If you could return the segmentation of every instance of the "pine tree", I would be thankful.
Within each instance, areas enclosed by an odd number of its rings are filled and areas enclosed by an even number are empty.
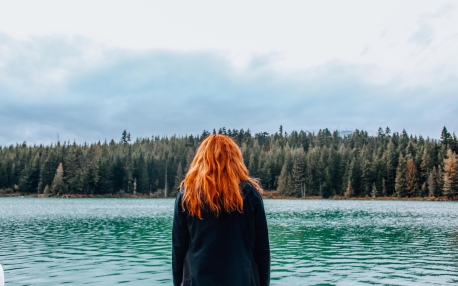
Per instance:
[[[127,144],[128,142],[128,135],[126,130],[125,129],[122,133],[121,139],[120,142],[122,144]]]
[[[51,188],[51,194],[53,195],[57,195],[57,196],[61,194],[66,193],[67,187],[64,181],[64,172],[62,162],[60,162],[57,168],[56,173],[53,180]]]
[[[458,159],[456,154],[450,148],[447,152],[447,156],[444,160],[444,168],[443,181],[444,183],[443,187],[443,191],[444,195],[450,198],[455,197],[458,192],[458,186],[457,161]]]
[[[391,129],[388,127],[386,127],[385,132],[386,135],[389,136],[391,135]]]
[[[424,182],[421,187],[419,195],[421,197],[425,197],[426,194],[428,194],[428,186],[427,182]]]
[[[28,192],[33,192],[38,193],[40,192],[39,185],[40,187],[39,181],[40,167],[39,163],[40,157],[38,153],[36,153],[32,160],[29,161],[26,166],[21,175],[19,182],[19,188],[21,191]]]
[[[0,190],[7,187],[8,185],[8,175],[6,166],[6,162],[3,161],[3,158],[0,157]]]
[[[363,164],[362,167],[362,189],[363,193],[362,194],[363,196],[367,196],[370,194],[371,190],[372,184],[371,184],[374,180],[372,173],[372,170],[370,161],[366,158],[362,159]]]
[[[384,177],[385,179],[386,188],[387,192],[386,196],[390,196],[394,193],[393,192],[395,189],[396,167],[398,163],[398,160],[397,160],[395,147],[393,141],[393,137],[388,144],[387,148],[383,156],[384,161],[386,168],[385,166],[386,173]]]
[[[51,193],[49,186],[50,185],[46,185],[43,192],[44,195],[49,196]]]
[[[152,194],[152,193],[157,191],[159,187],[159,176],[160,176],[158,164],[154,158],[149,158],[147,161],[147,170],[149,181],[149,193]]]
[[[396,195],[399,197],[405,197],[406,195],[407,186],[406,181],[406,169],[407,171],[406,161],[402,154],[402,152],[399,157],[398,164],[396,171],[395,187]]]
[[[293,179],[292,185],[293,189],[291,193],[291,195],[297,196],[298,197],[303,196],[301,197],[305,196],[305,154],[302,147],[297,149],[295,149],[295,154],[294,161],[292,169],[292,181]]]
[[[118,193],[119,192],[125,192],[125,184],[126,172],[123,165],[124,165],[121,158],[120,157],[116,157],[113,161],[112,166],[112,176],[113,180],[112,180],[114,192]],[[110,170],[106,170],[107,173]]]
[[[445,126],[444,126],[442,130],[441,135],[440,141],[442,145],[447,146],[451,143],[452,139],[452,138],[451,134],[450,134]]]
[[[354,158],[351,162],[349,166],[349,174],[348,178],[352,183],[352,187],[354,191],[354,196],[359,196],[363,194],[363,192],[361,188],[362,183],[362,175],[360,161],[356,158]]]
[[[417,170],[414,163],[412,159],[408,159],[407,163],[406,184],[406,192],[409,197],[415,196],[416,195],[418,191],[418,187]]]
[[[134,177],[133,182],[133,195],[136,195],[137,193],[137,181],[136,177]]]
[[[437,171],[436,184],[437,182],[437,197],[441,197],[445,195],[443,192],[444,182],[444,173],[443,168],[438,168]]]
[[[87,171],[85,180],[86,184],[86,188],[88,192],[92,194],[97,193],[98,193],[99,189],[99,179],[100,181],[99,172],[99,166],[97,162],[93,161],[89,166],[88,171]]]
[[[257,171],[257,167],[259,164],[258,156],[256,156],[256,152],[253,151],[250,156],[249,159],[248,170],[249,172],[252,177],[258,177]]]
[[[372,184],[371,197],[374,198],[375,198],[379,196],[377,188],[375,183]]]
[[[419,182],[422,183],[426,182],[428,178],[429,173],[430,173],[433,166],[433,164],[432,159],[428,150],[428,148],[424,148],[421,159],[420,168],[420,173]]]
[[[386,185],[385,178],[383,178],[382,181],[382,197],[386,197],[387,195]]]
[[[263,131],[253,136],[250,131],[228,129],[226,133],[233,137],[241,147],[243,158],[250,171],[250,176],[259,177],[264,188],[282,191],[285,195],[304,196],[314,196],[321,195],[325,197],[335,195],[344,196],[350,182],[355,197],[371,196],[375,187],[378,196],[419,196],[432,195],[439,197],[445,194],[452,197],[457,195],[453,179],[456,173],[444,159],[449,160],[448,149],[456,153],[457,144],[456,134],[451,135],[445,128],[439,141],[408,135],[405,130],[401,133],[380,130],[377,136],[369,136],[367,132],[357,130],[350,136],[341,137],[337,131],[331,132],[327,129],[322,129],[317,133],[292,131],[289,135],[283,130],[271,135]],[[47,147],[22,144],[5,148],[0,147],[0,188],[34,192],[46,188],[50,194],[59,162],[64,166],[63,181],[66,187],[59,191],[60,196],[68,191],[75,194],[95,193],[102,194],[125,192],[132,192],[134,181],[136,193],[154,192],[167,186],[172,187],[179,176],[179,166],[181,162],[182,174],[186,172],[200,143],[209,133],[204,131],[202,136],[136,138],[133,144],[129,144],[130,135],[126,130],[118,144],[112,139],[102,143],[77,145],[66,142]],[[305,160],[296,158],[300,148]],[[398,162],[401,153],[405,162]],[[282,172],[287,161],[287,170]]]
[[[427,181],[428,189],[428,196],[432,197],[436,197],[437,187],[437,172],[436,167],[433,167],[432,171],[429,173]]]
[[[143,153],[140,153],[140,154],[136,160],[134,160],[134,171],[133,175],[136,181],[137,186],[136,191],[138,193],[145,194],[149,192],[149,181],[146,163],[144,157]]]
[[[183,172],[183,170],[181,162],[178,165],[177,169],[177,173],[175,177],[174,184],[174,192],[170,195],[174,196],[176,195],[182,181],[184,180],[185,176]]]
[[[57,150],[55,149],[51,149],[47,154],[47,155],[44,161],[41,165],[40,174],[40,179],[41,183],[45,186],[48,185],[48,186],[52,185],[52,182],[55,175],[56,167],[60,163],[59,159],[57,155]]]
[[[285,161],[280,174],[278,181],[278,190],[280,194],[286,195],[290,195],[293,193],[293,189],[294,187],[292,183],[292,178],[291,174],[293,166],[293,161],[291,153],[287,153],[286,156]]]
[[[273,164],[273,155],[271,150],[270,152],[266,154],[263,158],[263,160],[260,160],[260,165],[258,169],[259,177],[262,183],[264,190],[272,190],[275,183],[275,179],[272,175],[273,169],[274,171]]]
[[[353,197],[354,193],[354,189],[353,188],[350,180],[348,180],[348,182],[346,190],[344,194],[345,198],[349,198]]]
[[[325,170],[323,175],[321,179],[319,181],[319,195],[324,198],[329,198],[333,195],[331,187],[330,176],[329,171],[327,170]]]
[[[458,139],[455,133],[456,132],[453,132],[452,139],[451,138],[450,148],[451,148],[453,152],[457,153],[458,151]]]
[[[105,158],[100,161],[98,171],[98,175],[99,179],[98,184],[99,190],[98,188],[98,193],[105,194],[109,194],[113,193],[113,183],[112,176],[113,178],[112,166],[112,162],[107,158]]]

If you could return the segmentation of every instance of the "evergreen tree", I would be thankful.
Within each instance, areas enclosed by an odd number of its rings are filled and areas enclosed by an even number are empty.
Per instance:
[[[371,197],[373,198],[377,198],[379,195],[379,193],[375,183],[372,184]]]
[[[348,179],[349,181],[350,179],[355,196],[359,196],[363,195],[363,193],[361,189],[361,184],[362,180],[361,179],[362,177],[361,166],[358,159],[354,157],[354,160],[350,162]]]
[[[291,153],[287,153],[278,181],[278,190],[280,194],[285,195],[292,195],[294,192],[294,187],[292,181],[292,176],[291,176],[293,165],[293,161]]]
[[[345,196],[349,180],[355,197],[371,196],[375,188],[378,196],[423,196],[428,195],[453,197],[457,195],[453,185],[453,171],[447,149],[455,152],[457,138],[444,129],[440,141],[407,135],[405,129],[401,134],[380,129],[376,136],[369,136],[367,132],[357,130],[351,135],[343,137],[337,131],[322,129],[316,134],[305,131],[292,131],[289,135],[282,130],[271,135],[266,132],[258,132],[253,137],[250,131],[220,128],[221,133],[227,132],[241,147],[242,155],[251,175],[260,178],[263,188],[267,190],[277,190],[288,196]],[[210,133],[206,131],[197,136],[137,138],[131,145],[129,132],[124,131],[119,144],[112,140],[102,143],[77,145],[64,142],[49,146],[28,146],[24,143],[0,149],[0,189],[12,189],[23,192],[51,192],[57,168],[60,162],[65,168],[63,175],[64,188],[59,191],[60,196],[68,192],[75,194],[108,194],[129,193],[152,193],[167,186],[172,188],[179,175],[186,172],[200,143]],[[398,162],[401,154],[405,162]],[[396,176],[397,172],[405,175]]]
[[[426,197],[424,196],[428,195],[428,187],[427,182],[424,182],[421,187],[419,195],[421,197]]]
[[[133,177],[135,178],[137,186],[136,187],[136,192],[140,193],[141,194],[145,194],[149,193],[149,181],[146,163],[143,153],[141,152],[138,157],[135,161],[134,166],[134,170]]]
[[[422,184],[426,182],[428,178],[428,174],[431,172],[433,165],[433,161],[432,159],[429,151],[428,148],[424,148],[421,159],[420,168],[420,175],[419,180],[420,184]]]
[[[68,185],[68,191],[73,194],[82,194],[85,190],[84,185],[85,187],[86,168],[86,164],[82,148],[79,148],[74,144],[71,148],[65,159],[66,169],[64,178]]]
[[[257,155],[258,153],[253,151],[250,156],[249,159],[248,169],[249,173],[252,177],[258,177],[258,172],[257,172],[259,164],[259,158]]]
[[[124,165],[120,157],[116,157],[114,160],[112,170],[113,178],[112,183],[113,181],[113,188],[114,192],[118,193],[119,192],[125,192],[125,186],[127,183],[125,179],[126,177],[125,173],[126,173],[123,165]]]
[[[39,159],[40,157],[38,153],[36,153],[32,160],[28,162],[26,167],[23,171],[19,181],[19,189],[24,192],[34,193],[38,193],[40,192],[39,185],[40,187],[39,178],[40,170]]]
[[[317,166],[319,176],[317,182],[318,180],[318,188],[319,196],[323,197],[324,198],[328,198],[334,195],[334,190],[332,188],[331,177],[330,170],[328,166],[327,161],[329,157],[329,148],[325,147],[320,150],[321,152],[320,159]]]
[[[396,171],[395,187],[396,195],[401,198],[401,197],[405,197],[407,194],[406,173],[407,168],[406,167],[406,160],[402,154],[402,152],[399,156],[398,165]]]
[[[98,184],[99,190],[98,188],[98,193],[103,194],[109,194],[113,193],[113,182],[112,178],[113,176],[111,163],[107,158],[103,158],[100,162],[99,164],[98,173],[98,177],[99,179]]]
[[[6,165],[6,163],[3,158],[0,157],[0,190],[7,188],[8,184],[8,175]]]
[[[86,174],[86,178],[84,178],[85,183],[86,187],[85,188],[87,193],[94,194],[99,192],[99,179],[100,181],[99,172],[99,166],[97,162],[93,160],[89,166]]]
[[[350,198],[354,196],[354,190],[353,188],[350,180],[348,180],[348,181],[345,193],[344,194],[345,198]]]
[[[387,195],[387,192],[385,178],[383,178],[382,181],[382,194],[380,194],[384,197],[388,196]]]
[[[128,135],[126,130],[125,129],[122,133],[121,139],[120,142],[122,144],[127,144],[128,142]]]
[[[452,142],[452,138],[451,134],[450,134],[445,126],[444,126],[441,133],[440,143],[445,146],[447,147]]]
[[[452,198],[456,196],[458,192],[458,180],[457,167],[458,169],[457,163],[458,159],[456,154],[450,148],[447,153],[447,157],[444,159],[444,163],[443,186],[443,194],[448,197]]]
[[[386,188],[387,192],[387,196],[391,196],[393,193],[395,189],[396,167],[398,164],[398,160],[396,156],[396,152],[395,147],[393,141],[393,139],[391,139],[387,146],[387,148],[383,155],[383,157],[385,164],[385,176],[384,174]]]
[[[437,171],[435,167],[433,167],[432,171],[429,173],[427,182],[428,190],[428,195],[431,197],[436,197],[437,195]]]
[[[406,183],[406,192],[409,197],[415,196],[418,192],[418,187],[417,170],[413,160],[410,157],[407,162]]]
[[[47,154],[47,156],[44,161],[42,165],[41,163],[40,170],[40,180],[42,184],[42,185],[47,186],[45,185],[51,186],[54,178],[56,169],[60,162],[55,149],[51,149]]]
[[[454,131],[452,137],[450,145],[450,147],[453,152],[458,153],[458,139]]]
[[[405,129],[403,129],[400,136],[399,137],[399,148],[403,153],[404,151],[404,156],[408,154],[406,152],[409,141],[409,137]]]
[[[185,173],[184,175],[183,170],[181,162],[178,165],[177,169],[177,173],[175,177],[174,186],[175,194],[172,194],[172,196],[176,195],[177,192],[179,188],[181,183],[184,179],[185,177]]]
[[[375,181],[373,177],[371,165],[370,161],[366,158],[363,158],[362,173],[362,183],[361,188],[362,192],[361,195],[364,196],[369,196],[372,186],[373,182]]]
[[[305,191],[306,187],[305,182],[305,154],[303,150],[303,148],[296,148],[295,151],[294,164],[293,162],[292,172],[291,177],[292,175],[292,190],[291,195],[297,196],[298,197],[305,196]]]
[[[64,171],[63,167],[62,162],[60,162],[57,168],[56,173],[53,180],[51,188],[51,194],[54,195],[59,195],[67,192],[67,187],[64,181]]]
[[[385,132],[386,135],[389,136],[390,136],[391,133],[391,129],[388,127],[386,127]]]

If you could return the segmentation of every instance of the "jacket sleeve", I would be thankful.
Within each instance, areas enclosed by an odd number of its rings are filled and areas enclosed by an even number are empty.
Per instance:
[[[263,203],[262,198],[259,193],[255,191],[256,202],[254,211],[255,213],[255,260],[258,267],[260,281],[260,285],[264,286],[269,285],[270,281],[270,250],[268,234],[268,229],[266,217]]]
[[[182,196],[181,192],[179,192],[175,201],[174,214],[173,220],[172,235],[172,260],[173,282],[174,285],[181,285],[183,278],[183,269],[185,257],[187,252],[189,248],[189,237],[190,237],[187,225],[186,213],[182,211],[181,203],[182,201]]]

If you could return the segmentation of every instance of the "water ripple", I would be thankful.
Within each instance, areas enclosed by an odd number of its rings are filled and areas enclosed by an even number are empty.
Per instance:
[[[265,205],[268,218],[272,253],[272,285],[454,285],[458,283],[458,204],[441,202],[328,201],[308,201],[266,200]],[[7,286],[18,285],[171,285],[171,222],[174,200],[122,199],[66,199],[0,198],[0,263],[4,266]]]

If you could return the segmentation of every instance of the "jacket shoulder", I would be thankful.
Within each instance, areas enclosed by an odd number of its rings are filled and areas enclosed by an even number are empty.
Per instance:
[[[248,181],[243,181],[240,186],[241,191],[244,198],[250,201],[262,201],[262,199],[261,195],[257,189]]]

